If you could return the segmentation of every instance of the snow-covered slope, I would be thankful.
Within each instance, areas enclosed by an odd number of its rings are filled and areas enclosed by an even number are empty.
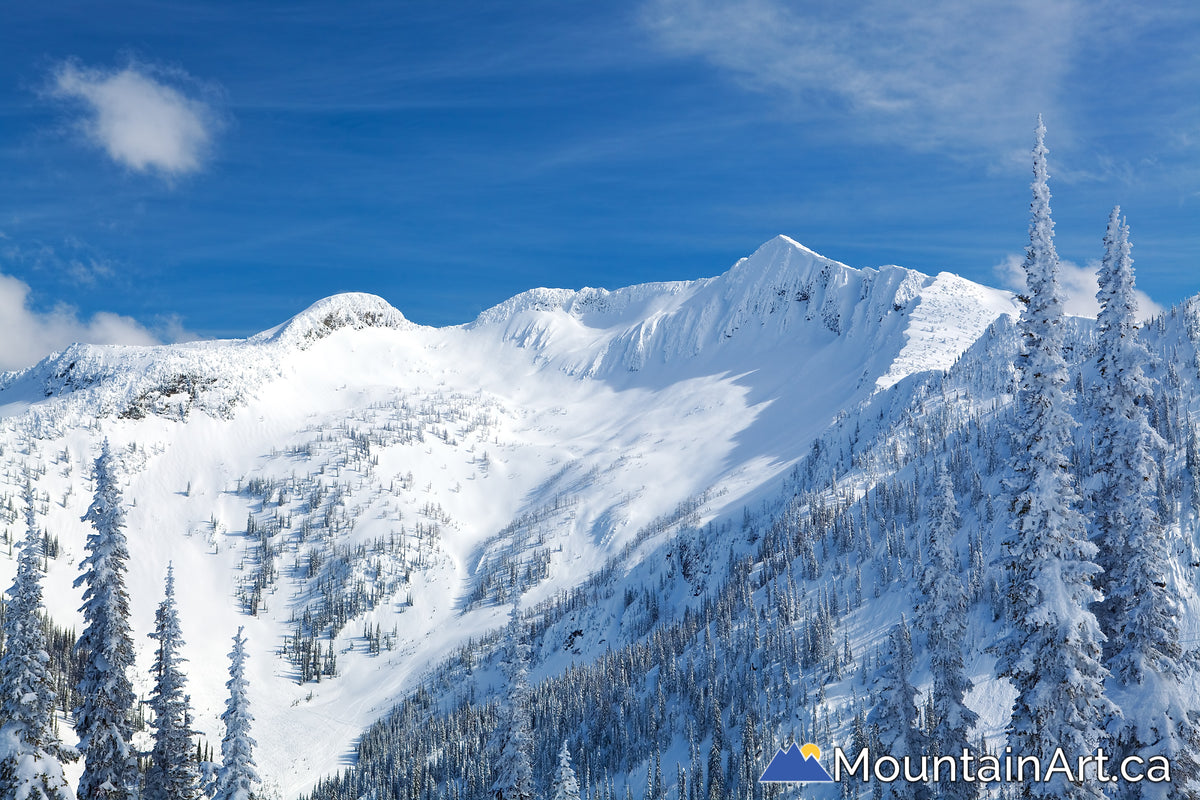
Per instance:
[[[47,579],[46,602],[58,624],[78,625],[79,590],[72,587],[82,553],[91,461],[106,436],[119,451],[128,513],[134,631],[149,632],[167,562],[174,561],[197,728],[216,743],[224,689],[224,658],[237,625],[246,625],[260,771],[290,796],[344,765],[356,737],[455,647],[500,625],[503,600],[514,580],[531,604],[557,596],[620,555],[629,569],[680,526],[731,517],[777,492],[777,482],[833,424],[911,375],[948,369],[999,315],[1017,313],[1013,297],[945,273],[932,277],[898,267],[851,269],[779,236],[717,278],[616,289],[532,290],[485,312],[471,324],[440,329],[417,326],[380,298],[359,294],[328,297],[284,324],[249,339],[144,348],[76,345],[0,382],[0,517],[13,535],[21,470],[33,470],[40,523],[62,542]],[[310,646],[333,649],[337,674],[301,682],[300,650]],[[139,667],[150,664],[151,641],[139,637]],[[0,580],[10,581],[14,563],[0,556]],[[142,668],[138,691],[150,689]]]
[[[623,371],[640,372],[682,362],[723,367],[743,358],[777,354],[780,348],[829,351],[840,365],[861,368],[857,376],[884,387],[912,372],[946,368],[1000,313],[1018,313],[1013,296],[945,273],[934,278],[897,266],[858,270],[823,257],[784,236],[779,235],[719,277],[699,281],[641,285],[614,291],[587,289],[578,292],[539,289],[522,294],[480,315],[471,330],[501,330],[501,338],[539,352],[540,358],[569,373],[612,379]]]

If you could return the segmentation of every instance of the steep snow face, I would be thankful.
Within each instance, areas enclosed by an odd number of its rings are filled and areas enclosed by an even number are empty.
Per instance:
[[[894,358],[888,370],[877,382],[881,389],[890,386],[908,375],[927,370],[947,370],[964,351],[964,343],[974,343],[1001,314],[1014,319],[1020,316],[1020,304],[1012,293],[983,286],[943,271],[932,280],[928,279],[919,292],[904,332],[904,344]]]
[[[780,235],[718,277],[696,281],[639,285],[611,292],[597,288],[572,291],[538,289],[518,296],[482,314],[470,328],[479,331],[497,330],[501,338],[537,352],[539,359],[570,374],[609,379],[688,360],[710,367],[736,369],[739,362],[771,360],[780,350],[801,351],[818,361],[817,351],[836,351],[842,369],[856,370],[870,388],[884,388],[917,371],[947,368],[999,314],[1020,313],[1012,295],[944,273],[935,279],[905,268],[855,269],[822,256]]]
[[[352,293],[322,300],[283,325],[246,340],[149,348],[73,346],[0,384],[0,515],[18,495],[23,467],[34,475],[40,523],[62,541],[47,575],[47,603],[56,621],[79,628],[80,590],[72,586],[87,530],[80,520],[90,498],[89,466],[105,436],[119,453],[129,517],[130,587],[140,669],[150,664],[153,613],[168,560],[177,563],[178,598],[197,728],[217,742],[229,640],[239,625],[247,625],[250,689],[260,770],[290,797],[339,767],[360,731],[456,646],[497,626],[513,575],[531,603],[575,586],[617,553],[634,563],[684,519],[698,525],[757,503],[834,419],[909,374],[948,367],[995,316],[1013,311],[1011,297],[945,274],[933,278],[899,267],[853,270],[779,236],[717,278],[607,290],[533,290],[489,310],[469,325],[440,329],[416,326],[379,297]],[[336,658],[336,673],[300,683],[309,662],[293,656],[310,639]],[[13,563],[0,555],[0,581],[11,578]]]

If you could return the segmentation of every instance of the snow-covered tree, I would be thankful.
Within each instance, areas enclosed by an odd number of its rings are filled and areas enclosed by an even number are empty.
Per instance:
[[[929,701],[932,718],[925,721],[930,731],[930,744],[935,754],[956,756],[971,748],[971,732],[979,716],[965,705],[965,697],[972,687],[963,665],[963,645],[966,633],[967,594],[961,577],[961,569],[952,549],[952,540],[958,526],[957,506],[949,473],[944,462],[939,467],[931,503],[928,560],[922,580],[925,597],[920,609],[922,625],[928,640],[932,684]],[[944,797],[965,799],[978,796],[977,784],[960,781],[939,788]]]
[[[722,800],[726,792],[723,765],[724,736],[721,711],[714,696],[710,713],[712,720],[712,737],[707,764],[708,788],[707,794],[708,800]],[[715,680],[709,682],[715,685]]]
[[[919,723],[919,711],[916,703],[917,691],[911,681],[914,657],[911,634],[904,617],[892,630],[889,637],[890,651],[879,699],[874,711],[873,723],[880,733],[882,751],[898,760],[907,756],[918,758],[926,753],[926,740]],[[898,798],[915,798],[923,793],[917,785],[904,782],[889,784],[890,796]]]
[[[518,604],[514,603],[507,631],[505,668],[508,693],[500,712],[500,724],[496,738],[498,753],[496,761],[496,778],[492,788],[496,800],[528,800],[534,797],[534,789],[531,756],[533,748],[529,705],[531,692],[528,682],[528,647],[523,640],[523,631]]]
[[[125,513],[109,446],[106,439],[95,463],[95,496],[83,519],[94,526],[86,541],[87,554],[80,563],[83,573],[74,583],[85,586],[82,611],[86,625],[76,647],[85,664],[78,685],[81,705],[75,709],[75,727],[85,761],[78,791],[80,798],[104,797],[108,800],[129,800],[135,797],[138,775],[135,754],[130,745],[132,731],[131,714],[135,699],[128,673],[134,659],[129,623],[129,603],[125,585],[126,563],[129,557],[124,530]]]
[[[1111,213],[1104,242],[1105,251],[1098,274],[1100,312],[1098,316],[1099,432],[1095,486],[1097,560],[1104,570],[1100,583],[1104,596],[1096,613],[1108,638],[1106,653],[1113,695],[1122,708],[1123,719],[1115,720],[1112,732],[1119,755],[1165,755],[1172,759],[1173,779],[1169,785],[1139,787],[1139,797],[1196,797],[1198,731],[1187,714],[1188,703],[1180,690],[1180,605],[1170,590],[1167,577],[1170,554],[1166,533],[1156,510],[1157,474],[1156,453],[1164,452],[1165,444],[1149,423],[1147,408],[1153,388],[1141,369],[1151,356],[1138,337],[1137,310],[1128,228],[1116,206]]]
[[[567,743],[564,739],[559,755],[559,763],[553,785],[552,800],[580,800],[580,788],[572,765]]]
[[[1175,671],[1181,650],[1179,643],[1179,605],[1167,587],[1166,570],[1169,554],[1165,534],[1155,508],[1157,469],[1154,453],[1165,445],[1149,423],[1146,406],[1152,388],[1141,367],[1150,360],[1148,349],[1137,339],[1136,302],[1128,230],[1117,206],[1111,213],[1105,238],[1105,253],[1098,273],[1100,312],[1098,316],[1099,432],[1096,466],[1095,525],[1098,548],[1097,561],[1104,570],[1099,582],[1104,595],[1097,614],[1108,637],[1108,667],[1123,683],[1141,683],[1147,669]]]
[[[251,800],[255,797],[253,789],[259,780],[253,758],[253,749],[256,743],[250,735],[250,728],[253,718],[249,710],[248,683],[245,674],[246,649],[243,628],[239,627],[234,639],[233,649],[230,653],[229,679],[226,683],[229,693],[226,703],[226,709],[221,718],[225,727],[225,733],[221,743],[222,765],[218,773],[214,800]]]
[[[1024,265],[1029,300],[1019,322],[1023,344],[1019,360],[1020,377],[1013,440],[1014,460],[1012,533],[1004,542],[1012,632],[1001,648],[1001,673],[1012,681],[1017,693],[1008,730],[1013,751],[1050,763],[1056,747],[1073,757],[1095,753],[1116,710],[1103,692],[1107,671],[1101,662],[1104,637],[1090,606],[1100,598],[1092,583],[1099,569],[1093,562],[1097,549],[1089,540],[1068,456],[1074,423],[1067,369],[1063,353],[1063,301],[1058,279],[1059,264],[1054,245],[1043,125],[1039,116],[1033,153],[1034,175],[1029,244]],[[1100,798],[1105,794],[1095,779],[1074,784],[1057,775],[1050,782],[1025,782],[1020,788],[1023,797]]]
[[[154,685],[149,704],[154,714],[155,733],[150,765],[146,773],[143,800],[192,800],[199,796],[199,777],[189,722],[190,716],[185,688],[186,679],[180,664],[185,660],[179,651],[184,643],[175,600],[173,568],[168,566],[163,600],[156,613],[155,630],[149,635],[159,643],[153,667]]]
[[[41,567],[43,538],[36,525],[32,485],[27,479],[23,493],[25,506],[26,532],[18,555],[17,572],[8,594],[3,625],[4,653],[0,661],[0,770],[0,796],[9,800],[73,800],[74,794],[64,777],[62,762],[77,757],[73,749],[62,746],[54,727],[54,705],[56,698],[48,672],[46,640],[39,614],[42,608]]]

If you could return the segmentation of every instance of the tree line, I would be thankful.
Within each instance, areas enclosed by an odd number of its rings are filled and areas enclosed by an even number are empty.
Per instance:
[[[163,599],[157,610],[152,638],[157,642],[149,707],[153,713],[154,743],[150,753],[139,753],[131,743],[138,712],[129,673],[134,661],[125,576],[129,556],[125,534],[125,510],[107,439],[95,461],[95,495],[83,519],[91,525],[76,587],[83,586],[84,629],[73,649],[77,678],[71,715],[78,740],[76,748],[61,743],[55,710],[58,700],[45,626],[41,584],[46,536],[37,527],[32,480],[27,478],[23,494],[26,529],[19,551],[17,573],[7,595],[3,625],[3,654],[0,658],[0,797],[15,800],[137,800],[252,800],[257,782],[245,670],[245,640],[239,627],[231,652],[220,766],[210,777],[201,775],[199,746],[195,744],[181,648],[184,643],[175,599],[173,570],[168,566]],[[68,785],[62,765],[83,759],[83,771],[77,788]]]

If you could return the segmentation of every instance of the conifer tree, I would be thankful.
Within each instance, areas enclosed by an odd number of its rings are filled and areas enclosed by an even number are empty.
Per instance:
[[[530,689],[528,682],[528,646],[523,641],[523,626],[520,622],[519,602],[514,604],[507,630],[505,669],[508,693],[500,711],[501,721],[496,737],[498,755],[496,761],[496,777],[492,790],[495,800],[529,800],[535,796],[531,761],[532,745],[532,727],[529,713]]]
[[[1098,274],[1100,312],[1098,318],[1099,429],[1095,484],[1096,536],[1104,597],[1096,613],[1108,638],[1106,662],[1123,715],[1111,728],[1119,755],[1164,755],[1172,760],[1172,783],[1139,788],[1142,797],[1197,797],[1199,734],[1187,712],[1188,705],[1181,691],[1180,605],[1168,588],[1167,573],[1170,555],[1165,529],[1156,511],[1157,473],[1155,453],[1162,453],[1166,445],[1150,425],[1147,410],[1153,388],[1141,369],[1151,356],[1139,339],[1128,228],[1116,206],[1111,213],[1104,242],[1105,252]]]
[[[722,753],[724,748],[724,735],[721,712],[714,694],[711,707],[712,723],[712,737],[707,764],[708,786],[707,800],[721,800],[725,794]],[[710,684],[715,685],[714,679]]]
[[[1024,265],[1029,300],[1019,322],[1023,345],[1019,360],[1020,381],[1013,438],[1014,461],[1012,534],[1005,540],[1008,604],[1013,631],[1001,648],[1001,674],[1011,679],[1017,693],[1009,728],[1012,751],[1040,758],[1049,765],[1057,747],[1073,757],[1095,753],[1116,710],[1102,692],[1107,671],[1101,662],[1102,633],[1090,607],[1099,597],[1092,583],[1099,568],[1093,563],[1097,548],[1087,539],[1085,521],[1077,506],[1079,500],[1068,456],[1073,426],[1067,368],[1063,353],[1063,302],[1058,280],[1059,261],[1054,246],[1043,125],[1039,116],[1033,153],[1034,175],[1029,244]],[[1102,786],[1094,779],[1071,784],[1059,775],[1047,782],[1026,782],[1020,786],[1021,797],[1103,798]]]
[[[46,639],[39,613],[42,608],[41,568],[43,538],[36,526],[32,485],[27,479],[23,493],[25,506],[26,532],[19,551],[16,576],[9,590],[3,625],[4,654],[0,661],[0,770],[0,797],[13,800],[73,800],[74,796],[64,777],[62,762],[76,759],[75,751],[61,744],[54,726],[54,706],[56,697],[47,668]]]
[[[1100,406],[1095,527],[1098,550],[1097,561],[1104,570],[1099,582],[1104,597],[1096,612],[1108,637],[1108,667],[1124,683],[1141,683],[1148,669],[1177,669],[1180,607],[1167,588],[1165,571],[1169,555],[1165,533],[1155,509],[1157,474],[1154,453],[1166,446],[1148,422],[1146,407],[1152,388],[1141,367],[1150,360],[1149,352],[1137,337],[1136,304],[1128,230],[1117,206],[1111,213],[1105,238],[1105,254],[1099,270],[1098,362]]]
[[[880,743],[886,754],[898,759],[906,757],[918,758],[926,752],[926,741],[918,721],[919,714],[916,702],[917,691],[911,682],[913,655],[911,633],[903,616],[889,636],[891,658],[888,664],[879,702],[876,707],[873,721],[882,738],[890,737]],[[898,782],[890,785],[891,796],[901,798],[914,798],[922,795],[922,787],[904,782]]]
[[[245,676],[246,643],[243,634],[243,628],[239,627],[234,639],[233,649],[230,653],[229,679],[226,683],[229,693],[226,703],[226,709],[221,718],[225,726],[225,734],[221,742],[222,765],[218,773],[214,800],[254,800],[253,788],[259,781],[253,758],[253,749],[256,743],[250,735],[250,724],[254,721],[249,709],[248,682]]]
[[[75,727],[85,761],[78,791],[79,798],[103,797],[107,800],[130,800],[135,797],[138,776],[135,755],[130,745],[132,731],[131,716],[135,696],[127,673],[134,660],[129,624],[129,603],[125,585],[126,563],[129,557],[124,531],[125,514],[109,445],[106,439],[95,463],[95,496],[83,519],[94,526],[86,541],[87,554],[80,564],[84,572],[74,583],[85,586],[82,610],[86,626],[76,646],[85,663],[77,688],[82,701],[75,711]]]
[[[966,633],[967,598],[958,561],[952,550],[952,539],[958,528],[958,513],[951,480],[945,462],[939,465],[931,506],[931,524],[929,532],[929,560],[923,576],[924,601],[921,607],[922,626],[925,630],[929,647],[932,686],[929,696],[930,719],[926,720],[934,755],[958,756],[970,747],[970,734],[978,718],[977,714],[966,706],[965,697],[972,687],[963,665],[963,644]],[[960,781],[939,787],[943,796],[962,799],[978,796],[977,784]]]
[[[559,763],[553,786],[552,800],[580,800],[580,789],[575,772],[572,767],[570,753],[565,739],[559,753]]]
[[[850,747],[847,754],[853,759],[860,753],[871,748],[872,743],[865,715],[856,704],[851,724],[851,736]],[[843,796],[857,798],[861,797],[864,781],[855,775],[853,784],[849,779],[843,782],[842,791]]]
[[[168,566],[163,600],[156,613],[155,631],[149,636],[159,642],[153,669],[155,682],[149,703],[154,715],[155,734],[150,766],[146,773],[143,800],[193,800],[200,795],[197,764],[193,756],[192,732],[189,724],[190,716],[185,688],[185,677],[180,664],[185,660],[179,652],[184,643],[175,602],[173,568]]]

